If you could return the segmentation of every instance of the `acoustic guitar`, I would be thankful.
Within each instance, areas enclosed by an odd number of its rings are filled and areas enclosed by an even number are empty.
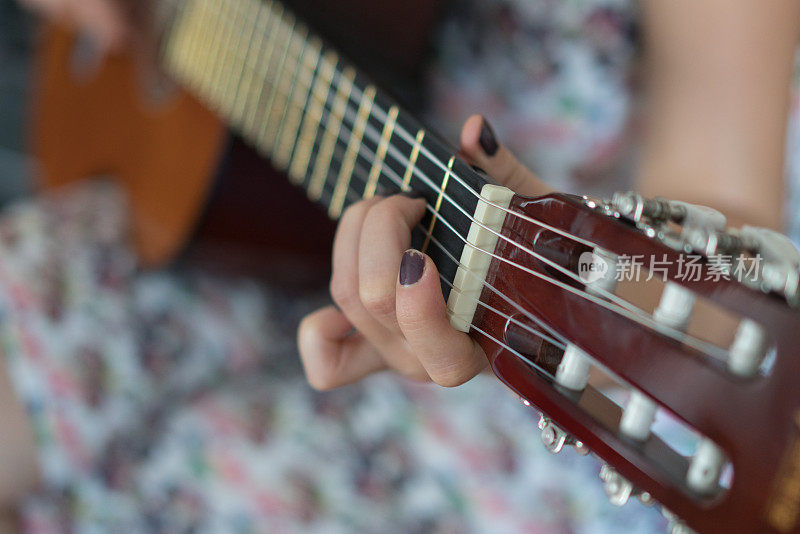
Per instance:
[[[282,3],[256,0],[175,0],[157,4],[162,68],[192,96],[180,92],[163,103],[142,104],[141,87],[130,64],[112,63],[84,78],[74,72],[75,40],[53,33],[43,58],[36,146],[50,186],[97,174],[115,175],[129,191],[136,218],[136,235],[142,257],[152,266],[173,259],[194,230],[212,187],[211,173],[222,152],[227,130],[235,131],[334,221],[353,202],[379,194],[413,191],[427,199],[427,213],[413,234],[414,245],[436,261],[453,326],[473,336],[481,344],[497,377],[529,404],[541,411],[541,441],[554,454],[570,447],[581,454],[594,454],[605,463],[599,473],[611,502],[620,506],[632,498],[661,506],[674,532],[800,533],[800,389],[795,386],[800,364],[795,352],[800,342],[798,253],[785,237],[756,227],[728,228],[724,215],[708,208],[624,192],[605,200],[561,194],[528,199],[496,185],[458,158],[454,149],[426,128]],[[98,87],[125,118],[126,128],[77,137],[74,124],[107,124],[97,103]],[[671,418],[691,444],[690,450],[653,425],[661,416]],[[592,373],[602,373],[626,393],[621,399],[593,385]],[[294,235],[309,233],[302,220],[281,227]],[[86,154],[66,163],[81,146]],[[256,202],[269,203],[269,188]],[[654,293],[652,302],[638,297]]]

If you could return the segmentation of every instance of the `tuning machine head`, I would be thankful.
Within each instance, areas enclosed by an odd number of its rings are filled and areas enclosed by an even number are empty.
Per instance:
[[[576,439],[557,425],[550,419],[542,414],[539,421],[538,426],[541,431],[541,435],[542,443],[549,452],[556,454],[560,452],[565,445],[571,445],[577,453],[584,456],[589,454],[590,450],[584,443]]]

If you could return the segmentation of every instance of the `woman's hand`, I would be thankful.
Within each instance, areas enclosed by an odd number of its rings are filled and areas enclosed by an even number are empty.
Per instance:
[[[386,198],[376,197],[353,204],[341,217],[334,244],[331,293],[337,306],[326,307],[307,316],[300,325],[297,339],[308,382],[317,389],[331,389],[357,381],[374,372],[389,369],[409,378],[421,381],[431,380],[443,386],[457,386],[469,380],[484,369],[488,362],[480,346],[467,335],[454,329],[449,323],[437,269],[430,258],[415,250],[409,250],[412,230],[425,213],[424,200],[398,195]],[[461,133],[461,155],[469,162],[483,169],[497,182],[525,195],[538,195],[547,192],[547,187],[516,160],[512,154],[498,142],[492,129],[481,116],[475,115],[466,121]]]

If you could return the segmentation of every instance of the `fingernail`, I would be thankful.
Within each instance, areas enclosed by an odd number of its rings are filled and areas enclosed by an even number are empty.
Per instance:
[[[495,133],[488,121],[483,117],[479,139],[479,143],[484,152],[489,156],[494,156],[499,148]]]
[[[406,191],[401,191],[399,194],[404,197],[412,199],[417,199],[424,198],[423,194],[421,192],[413,190],[410,190]]]
[[[399,279],[400,284],[404,286],[410,286],[418,282],[421,278],[424,271],[425,261],[424,255],[413,249],[406,251],[403,255],[400,268]]]
[[[486,171],[480,167],[476,166],[477,165],[472,165],[471,168],[475,171],[481,174],[487,175]]]

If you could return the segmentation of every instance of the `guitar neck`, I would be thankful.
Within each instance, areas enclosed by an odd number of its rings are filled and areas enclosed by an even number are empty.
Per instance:
[[[484,178],[455,156],[455,151],[426,129],[279,2],[255,0],[185,0],[176,7],[163,44],[163,63],[172,76],[215,110],[231,128],[254,146],[295,184],[305,189],[310,199],[322,205],[335,220],[350,204],[373,196],[408,191],[424,196],[429,205],[428,212],[413,235],[413,245],[432,256],[446,281],[453,281],[464,243],[460,236],[466,236]]]

